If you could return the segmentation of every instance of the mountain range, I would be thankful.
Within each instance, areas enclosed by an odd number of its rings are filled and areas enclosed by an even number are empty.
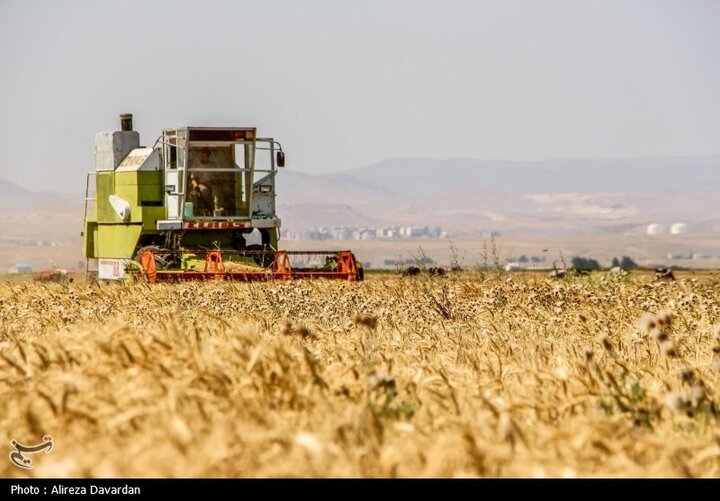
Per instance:
[[[0,178],[0,213],[39,209],[51,207],[78,204],[77,199],[67,194],[51,192],[37,192],[30,190],[10,181]]]
[[[466,159],[437,160],[425,159],[397,159],[343,172],[320,175],[309,175],[287,169],[278,174],[278,211],[290,227],[331,226],[344,219],[345,225],[370,224],[408,224],[439,225],[455,233],[469,233],[491,229],[530,232],[565,232],[627,231],[654,222],[686,222],[701,226],[720,222],[720,210],[712,202],[720,191],[720,157],[674,157],[658,158],[526,162],[486,161]]]
[[[603,231],[622,232],[640,228],[652,222],[669,223],[681,221],[706,229],[720,224],[720,207],[713,203],[720,191],[720,157],[669,157],[659,158],[592,160],[551,160],[536,162],[518,162],[463,159],[394,159],[337,173],[312,175],[286,167],[277,175],[278,213],[285,229],[304,229],[321,226],[426,225],[439,226],[456,234],[494,230],[531,233],[545,232],[578,233]],[[55,207],[72,207],[76,212],[82,209],[82,199],[68,194],[35,192],[0,178],[0,213],[46,210]]]

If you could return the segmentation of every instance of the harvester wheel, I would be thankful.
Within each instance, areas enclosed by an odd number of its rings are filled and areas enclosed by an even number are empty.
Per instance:
[[[255,262],[260,266],[264,268],[267,268],[271,266],[274,260],[274,252],[268,248],[258,244],[246,246],[245,250],[250,251],[267,251],[263,254],[256,254],[252,256]]]
[[[169,269],[175,267],[175,256],[170,252],[157,246],[151,246],[140,247],[135,256],[135,261],[140,261],[140,256],[146,251],[152,251],[155,255],[155,261],[157,269]]]

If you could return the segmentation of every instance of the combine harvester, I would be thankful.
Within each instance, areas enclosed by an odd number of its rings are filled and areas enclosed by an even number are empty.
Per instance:
[[[284,167],[285,159],[280,143],[271,138],[258,138],[255,128],[186,127],[164,130],[152,148],[140,146],[139,134],[132,127],[132,115],[121,115],[121,131],[97,133],[95,140],[95,171],[88,174],[86,184],[84,230],[84,251],[88,279],[125,280],[142,275],[149,283],[219,279],[245,281],[320,278],[354,281],[363,280],[363,269],[351,251],[278,251],[280,220],[276,214],[275,178],[278,167]]]

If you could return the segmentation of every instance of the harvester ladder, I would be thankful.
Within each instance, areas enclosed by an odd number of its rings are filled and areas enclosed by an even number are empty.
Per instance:
[[[91,185],[90,180],[91,176],[95,176],[96,172],[92,171],[87,174],[86,178],[86,182],[84,204],[84,214],[83,225],[87,219],[88,215],[88,210],[89,202],[93,202],[93,208],[95,207],[96,199],[96,194],[93,190],[92,196],[90,196],[90,187]],[[89,258],[86,257],[86,280],[88,279],[89,271]],[[85,226],[82,231],[86,231]]]

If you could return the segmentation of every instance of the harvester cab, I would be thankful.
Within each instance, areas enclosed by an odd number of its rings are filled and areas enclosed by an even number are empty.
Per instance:
[[[362,268],[350,251],[304,252],[278,250],[280,221],[276,213],[275,179],[279,167],[284,167],[285,156],[280,143],[272,138],[259,138],[254,127],[186,127],[164,130],[152,148],[141,147],[139,135],[132,127],[132,115],[121,115],[121,131],[97,133],[95,140],[95,171],[88,174],[86,182],[84,244],[88,276],[106,280],[124,280],[135,273],[144,275],[149,282],[209,279],[252,280],[311,278],[362,279]],[[306,267],[303,263],[319,255],[336,266]]]

